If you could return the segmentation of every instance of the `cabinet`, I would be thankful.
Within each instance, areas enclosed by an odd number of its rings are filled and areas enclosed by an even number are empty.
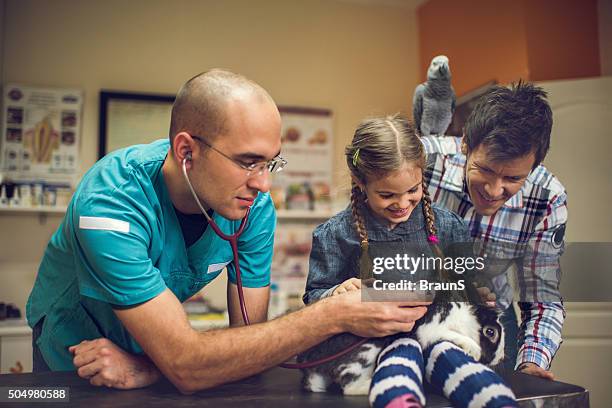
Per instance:
[[[32,349],[31,345],[32,337],[32,331],[24,320],[8,320],[0,322],[0,374],[6,374],[32,371]]]

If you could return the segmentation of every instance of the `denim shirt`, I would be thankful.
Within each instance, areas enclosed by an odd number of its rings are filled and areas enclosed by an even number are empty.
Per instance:
[[[309,272],[303,302],[308,304],[330,295],[336,287],[347,279],[358,276],[358,266],[360,254],[360,239],[354,224],[350,204],[346,209],[337,214],[316,228],[313,233],[313,240],[309,263]],[[391,230],[374,217],[370,210],[366,210],[364,216],[369,242],[380,242],[399,241],[403,242],[427,244],[428,231],[425,227],[425,220],[422,203],[419,203],[407,221],[401,223]],[[469,234],[463,220],[457,215],[445,209],[434,204],[433,208],[438,238],[441,246],[454,242],[469,242]]]

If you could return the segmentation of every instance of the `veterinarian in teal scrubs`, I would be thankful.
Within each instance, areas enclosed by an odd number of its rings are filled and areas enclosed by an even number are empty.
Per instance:
[[[231,283],[236,283],[230,246],[209,228],[195,243],[186,248],[179,222],[165,183],[162,168],[169,146],[168,140],[161,140],[148,145],[140,145],[120,150],[107,156],[91,169],[75,193],[63,223],[51,239],[40,267],[38,278],[28,304],[28,318],[33,326],[46,316],[43,333],[37,342],[49,367],[55,370],[73,370],[72,356],[68,347],[84,339],[111,338],[121,348],[131,353],[143,353],[141,349],[115,316],[113,309],[138,304],[157,296],[168,287],[182,303],[219,275],[227,264]],[[244,287],[255,288],[268,286],[275,224],[275,211],[269,194],[258,194],[252,206],[249,224],[240,238],[240,257]],[[230,232],[238,229],[241,220],[228,220],[215,213],[213,217],[222,230]]]

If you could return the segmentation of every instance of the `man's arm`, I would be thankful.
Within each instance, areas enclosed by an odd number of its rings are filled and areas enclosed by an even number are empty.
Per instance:
[[[426,311],[425,307],[411,307],[417,303],[385,303],[361,302],[361,291],[355,291],[323,300],[301,310],[271,321],[250,326],[216,330],[199,333],[191,328],[181,304],[170,291],[166,290],[152,300],[130,309],[115,311],[118,317],[159,370],[183,393],[188,393],[247,377],[274,366],[338,333],[349,331],[362,336],[384,336],[411,330],[414,324]]]
[[[553,358],[561,344],[561,330],[565,316],[565,311],[561,302],[519,302],[522,323],[516,367],[518,370],[552,380],[555,376],[549,369]]]
[[[78,345],[70,346],[69,351],[75,355],[73,362],[80,376],[90,380],[91,385],[111,387],[121,389],[131,389],[145,387],[157,382],[162,375],[157,368],[146,355],[141,356],[128,353],[106,338],[100,338],[91,341],[85,340]],[[245,302],[247,306],[251,323],[259,323],[267,320],[267,308],[269,296],[269,287],[262,288],[244,288]],[[228,301],[231,326],[242,326],[243,322],[239,304],[237,286],[228,281]]]
[[[547,214],[536,227],[529,244],[529,251],[522,264],[522,292],[528,296],[535,294],[537,301],[528,301],[518,302],[521,310],[521,330],[519,338],[519,349],[516,366],[523,371],[546,378],[552,379],[552,373],[548,371],[553,358],[561,344],[562,340],[561,332],[565,317],[565,312],[559,291],[559,287],[561,275],[560,266],[560,257],[564,248],[564,234],[567,217],[566,196],[564,194],[552,200],[547,209]]]
[[[267,318],[270,290],[269,286],[258,288],[249,288],[243,287],[243,291],[245,303],[247,309],[249,322],[252,324],[256,323],[265,322]],[[239,299],[238,290],[237,286],[228,280],[227,287],[227,299],[229,319],[231,328],[244,325]]]

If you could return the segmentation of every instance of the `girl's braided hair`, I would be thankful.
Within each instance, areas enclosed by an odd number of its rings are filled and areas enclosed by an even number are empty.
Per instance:
[[[390,173],[400,170],[405,163],[413,164],[424,170],[426,162],[424,147],[415,132],[413,125],[405,118],[398,114],[390,116],[368,119],[360,123],[355,132],[352,142],[345,149],[345,153],[347,164],[352,175],[364,185],[369,178],[382,178]],[[369,247],[367,229],[363,214],[366,207],[366,195],[353,179],[351,191],[351,200],[352,214],[355,227],[360,239],[361,253],[359,263],[359,278],[366,279],[371,277],[372,264],[368,251]],[[423,180],[422,186],[423,192],[422,206],[429,240],[436,255],[443,258],[443,254],[438,245],[437,231],[435,225],[435,218],[427,188]]]

